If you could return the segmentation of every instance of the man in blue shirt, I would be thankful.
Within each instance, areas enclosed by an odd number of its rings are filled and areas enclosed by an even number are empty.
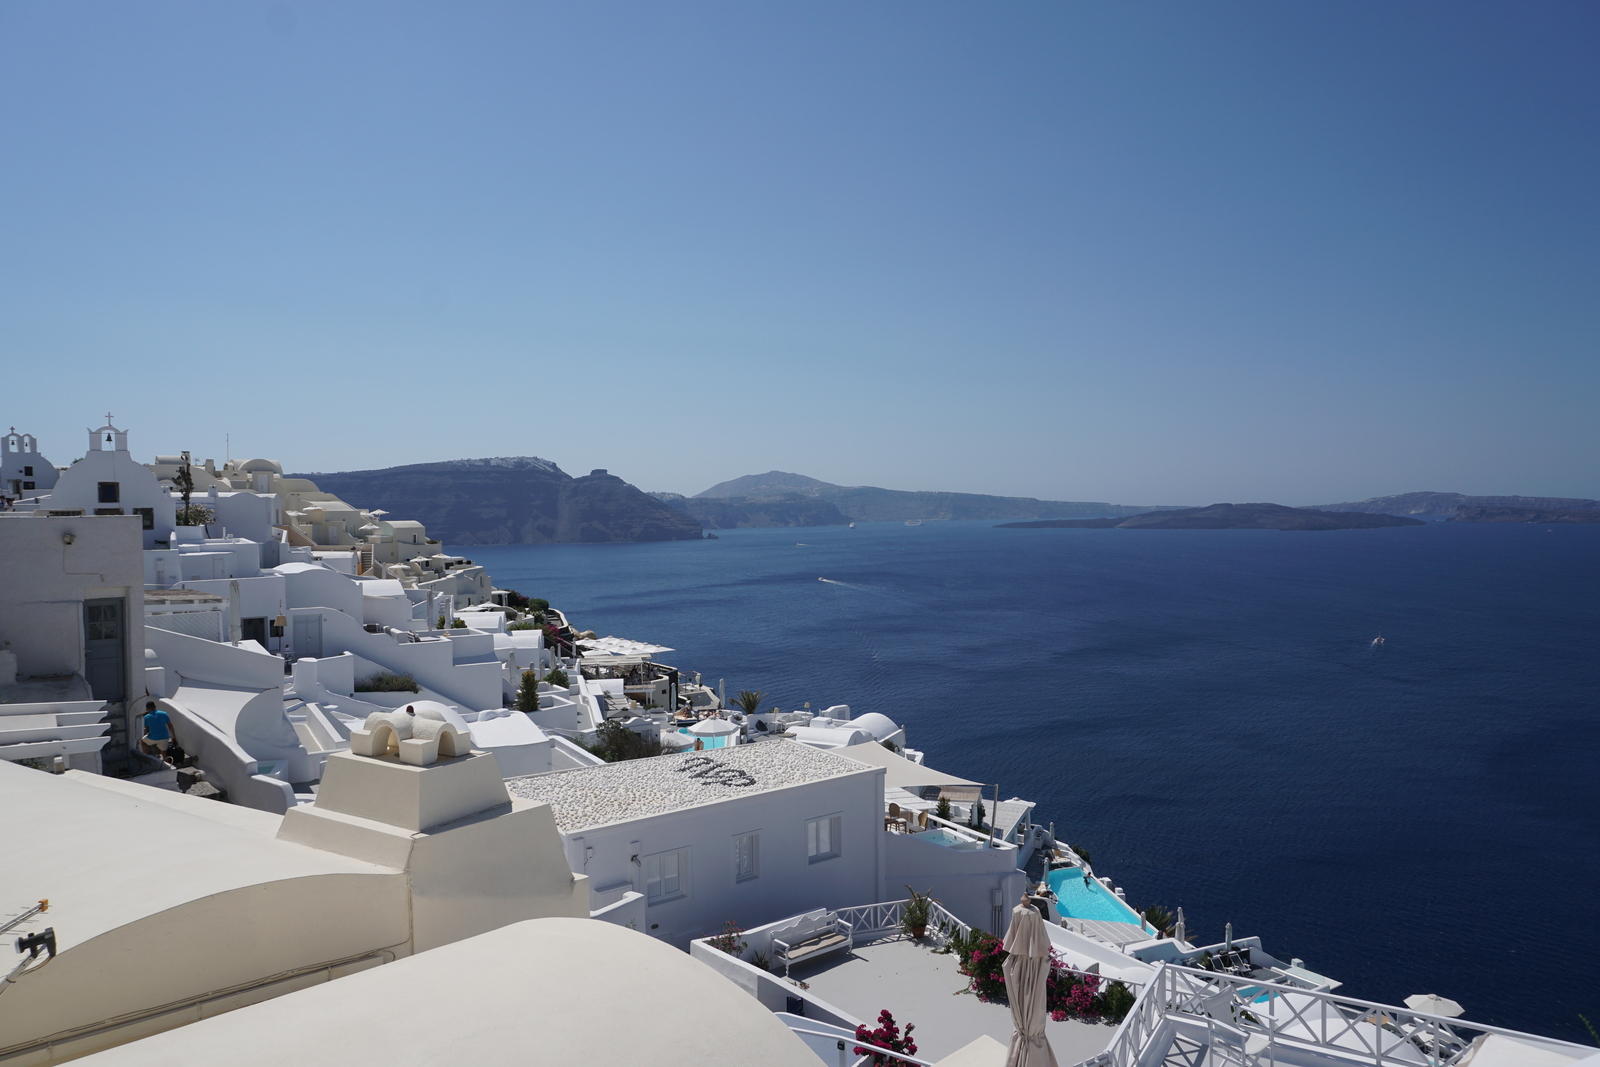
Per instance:
[[[144,736],[141,741],[141,745],[145,752],[153,755],[157,753],[164,755],[171,745],[172,741],[170,718],[166,712],[159,709],[154,701],[147,701],[147,710],[143,717]]]

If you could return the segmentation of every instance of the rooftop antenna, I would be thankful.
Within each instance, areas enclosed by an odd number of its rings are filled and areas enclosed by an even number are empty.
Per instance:
[[[225,466],[231,461],[231,434],[225,434]]]

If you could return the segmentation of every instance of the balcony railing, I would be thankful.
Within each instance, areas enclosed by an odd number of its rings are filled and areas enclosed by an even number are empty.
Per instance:
[[[1303,1064],[1318,1054],[1343,1063],[1390,1067],[1451,1067],[1465,1057],[1480,1037],[1494,1034],[1577,1058],[1594,1050],[1553,1039],[1280,984],[1163,964],[1141,994],[1104,1052],[1081,1063],[1077,1067],[1133,1067],[1145,1060],[1154,1041],[1206,1047],[1205,1062],[1274,1067],[1280,1064]]]

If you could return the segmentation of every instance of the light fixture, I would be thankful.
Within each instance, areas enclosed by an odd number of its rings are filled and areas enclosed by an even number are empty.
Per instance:
[[[63,544],[69,546],[73,544],[75,540],[75,534],[71,532],[63,533],[62,540]]]

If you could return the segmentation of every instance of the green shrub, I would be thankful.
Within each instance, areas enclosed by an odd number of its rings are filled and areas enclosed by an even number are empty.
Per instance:
[[[546,676],[544,680],[554,687],[564,689],[569,687],[571,683],[565,671],[559,668],[550,671]]]
[[[451,628],[468,628],[467,624],[464,620],[457,618],[451,624]]]
[[[952,813],[950,801],[945,797],[941,796],[936,807],[935,814],[938,818],[948,821],[951,819]]]
[[[651,742],[619,722],[609,719],[598,727],[595,743],[585,746],[589,751],[607,762],[615,762],[661,755],[660,741]]]
[[[420,693],[420,687],[411,674],[400,674],[384,673],[371,676],[357,681],[354,688],[354,692],[401,692]]]
[[[539,627],[535,622],[527,621],[512,622],[507,627],[507,631],[523,631],[534,630]]]
[[[1120,1024],[1134,1005],[1136,998],[1132,991],[1121,982],[1112,982],[1096,999],[1096,1009],[1113,1024]]]
[[[523,672],[515,701],[516,710],[526,713],[531,713],[539,711],[538,682],[535,672],[530,670]]]

